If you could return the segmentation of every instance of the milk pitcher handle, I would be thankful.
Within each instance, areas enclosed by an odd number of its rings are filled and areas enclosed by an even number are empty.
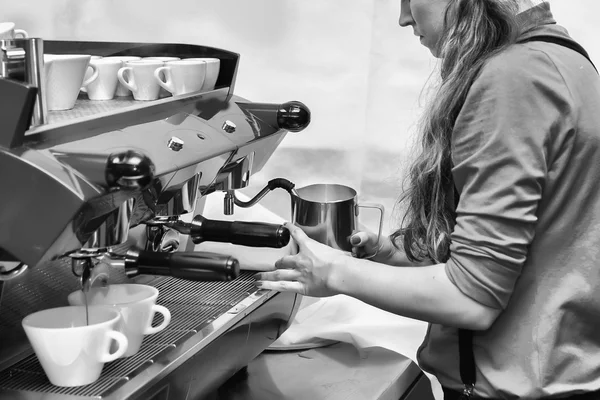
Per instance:
[[[357,209],[357,216],[358,214],[358,208],[365,208],[378,209],[380,213],[378,232],[377,240],[379,242],[382,230],[383,225],[384,211],[385,213],[384,207],[383,205],[374,203],[362,203],[356,205]]]

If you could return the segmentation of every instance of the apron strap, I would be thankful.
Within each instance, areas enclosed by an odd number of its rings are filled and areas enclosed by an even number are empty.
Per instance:
[[[534,41],[538,41],[556,44],[561,46],[566,47],[580,54],[586,58],[591,63],[594,68],[598,73],[598,70],[592,61],[589,55],[585,49],[581,45],[574,41],[569,39],[546,35],[537,35],[517,42],[520,43],[525,43]]]

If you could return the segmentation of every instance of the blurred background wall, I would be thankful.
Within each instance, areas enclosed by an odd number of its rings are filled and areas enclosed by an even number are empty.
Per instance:
[[[322,0],[192,0],[25,0],[20,2],[1,0],[0,21],[12,21],[31,35],[48,39],[79,40],[161,42],[181,42],[219,47],[242,54],[236,89],[237,94],[250,100],[275,103],[296,100],[304,102],[312,110],[312,123],[304,132],[288,135],[269,163],[255,178],[245,194],[254,195],[269,180],[276,177],[286,177],[300,186],[317,182],[332,182],[346,184],[358,189],[361,201],[381,202],[387,209],[383,231],[389,232],[396,224],[392,206],[400,192],[403,169],[410,157],[410,145],[424,98],[423,86],[432,78],[437,62],[413,35],[411,28],[401,29],[397,24],[400,0],[358,0],[354,1]],[[595,23],[600,7],[599,0],[550,0],[555,16],[588,51],[600,63],[600,43],[596,40],[600,27]],[[265,206],[285,218],[289,218],[287,194],[273,192],[262,201]],[[376,214],[364,212],[361,216],[369,229],[376,229]]]

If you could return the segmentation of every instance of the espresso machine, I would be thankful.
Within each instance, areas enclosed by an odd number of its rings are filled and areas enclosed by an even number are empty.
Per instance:
[[[295,295],[255,289],[251,273],[240,269],[238,261],[230,255],[196,251],[194,246],[205,241],[226,242],[246,246],[279,248],[287,245],[291,237],[284,226],[253,221],[223,221],[202,217],[204,203],[208,195],[224,194],[223,215],[234,214],[235,190],[249,186],[253,174],[260,171],[288,132],[299,132],[311,122],[308,107],[294,100],[284,104],[251,102],[234,94],[240,54],[212,47],[176,44],[54,41],[31,38],[0,41],[0,309],[0,399],[82,400],[87,399],[134,399],[157,400],[206,398],[277,339],[291,321],[300,301]],[[92,286],[129,282],[151,285],[159,289],[158,303],[168,307],[173,317],[165,331],[146,337],[138,354],[106,364],[99,380],[89,385],[69,388],[50,385],[22,330],[21,319],[34,311],[67,305],[67,293]],[[68,54],[199,57],[219,58],[221,65],[215,89],[143,102],[124,97],[96,103],[81,95],[72,111],[49,111],[45,108],[43,53]]]

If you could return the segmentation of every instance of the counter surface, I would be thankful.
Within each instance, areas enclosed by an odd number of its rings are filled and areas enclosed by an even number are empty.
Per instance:
[[[428,381],[412,361],[401,355],[385,349],[377,348],[366,350],[361,354],[351,344],[339,343],[331,346],[301,351],[265,351],[249,364],[246,373],[239,373],[220,389],[215,398],[219,400],[384,400],[412,399],[425,400],[433,399]],[[416,384],[420,392],[407,397]]]

